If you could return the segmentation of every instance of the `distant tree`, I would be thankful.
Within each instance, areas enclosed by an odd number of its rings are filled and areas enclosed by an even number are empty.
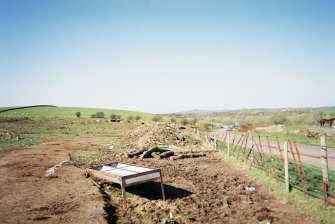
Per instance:
[[[164,119],[163,118],[161,115],[153,115],[155,116],[151,119],[155,122],[160,122]]]
[[[198,121],[198,118],[194,118],[189,122],[194,126],[195,126]]]
[[[137,120],[138,122],[141,118],[141,116],[137,115],[135,117],[136,122]]]
[[[204,130],[207,131],[211,130],[212,127],[213,129],[213,124],[212,124],[208,122],[207,122],[205,123],[204,123],[201,125]]]
[[[181,121],[181,124],[184,125],[188,125],[190,122],[185,118],[184,117]]]
[[[325,117],[326,115],[326,113],[324,111],[320,111],[316,113],[315,114],[314,116],[316,120],[319,120]]]
[[[104,112],[96,112],[96,118],[104,118],[105,117]]]
[[[111,114],[110,117],[112,120],[117,120],[117,115],[115,114]]]
[[[272,119],[271,119],[274,124],[277,125],[286,123],[288,120],[286,116],[284,115],[275,115],[277,116],[273,116]]]
[[[78,119],[79,118],[81,117],[81,112],[76,112],[75,115]]]
[[[133,115],[129,115],[127,118],[127,121],[132,121],[133,119]]]

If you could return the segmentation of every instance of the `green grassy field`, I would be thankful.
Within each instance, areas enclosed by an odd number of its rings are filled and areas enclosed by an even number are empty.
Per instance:
[[[98,112],[102,112],[105,114],[105,118],[109,118],[111,114],[121,115],[122,119],[126,120],[128,116],[140,116],[142,121],[151,121],[154,115],[149,113],[121,110],[108,109],[90,108],[66,107],[36,107],[26,108],[14,110],[3,112],[1,110],[6,109],[4,107],[0,109],[0,116],[5,116],[28,117],[42,117],[40,116],[49,117],[75,117],[76,112],[81,112],[81,117],[86,118],[91,117],[89,116]]]
[[[0,139],[0,153],[27,146],[34,145],[57,140],[72,139],[83,137],[102,136],[109,137],[109,139],[117,144],[119,139],[129,130],[131,130],[140,124],[137,122],[130,123],[108,122],[101,122],[97,123],[93,121],[93,119],[84,118],[80,119],[72,118],[42,117],[0,117],[0,130],[5,131],[9,131],[20,137],[19,140],[12,139],[10,140]]]

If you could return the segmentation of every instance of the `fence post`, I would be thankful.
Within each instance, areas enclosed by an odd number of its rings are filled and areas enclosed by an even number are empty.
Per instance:
[[[284,145],[284,163],[285,179],[285,185],[287,196],[289,192],[290,191],[289,174],[289,168],[288,164],[289,166],[288,155],[288,142],[285,142]]]
[[[324,196],[324,200],[327,205],[328,199],[329,184],[328,169],[328,164],[327,153],[326,136],[324,132],[321,135],[321,154],[322,168],[323,178]]]
[[[214,140],[214,144],[216,151],[217,149],[217,136],[215,132]]]
[[[228,134],[227,142],[228,156],[230,156],[230,132],[231,131],[227,130],[227,136]]]

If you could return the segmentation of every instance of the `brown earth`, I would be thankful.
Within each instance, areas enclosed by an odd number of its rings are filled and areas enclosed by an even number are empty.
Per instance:
[[[96,187],[90,180],[84,176],[84,170],[76,167],[72,164],[65,165],[56,170],[57,177],[49,178],[44,176],[47,169],[69,158],[68,153],[72,150],[84,148],[93,148],[106,139],[100,138],[85,138],[78,140],[69,140],[44,144],[10,152],[0,158],[0,223],[142,223],[159,223],[171,213],[178,223],[257,223],[270,220],[274,223],[312,223],[305,215],[300,214],[293,208],[283,203],[264,187],[259,185],[241,172],[231,167],[225,162],[213,155],[208,157],[175,161],[165,160],[142,160],[120,159],[120,161],[129,163],[162,168],[164,178],[167,200],[162,202],[160,188],[158,183],[148,183],[127,188],[127,192],[132,193],[127,196],[128,209],[127,214],[122,206],[119,186],[107,183],[102,183],[100,188]],[[251,193],[244,188],[248,186],[256,187],[256,192]]]

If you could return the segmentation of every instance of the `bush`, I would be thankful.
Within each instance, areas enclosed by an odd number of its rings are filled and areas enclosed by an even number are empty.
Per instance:
[[[207,122],[205,123],[204,123],[201,125],[204,130],[208,131],[215,126],[211,123]]]
[[[185,118],[184,117],[181,121],[181,124],[184,125],[184,126],[189,124],[189,121]]]
[[[137,120],[138,122],[141,118],[141,116],[137,115],[135,117],[136,122]]]
[[[132,121],[133,119],[133,115],[129,115],[127,119],[128,121]]]
[[[96,115],[97,114],[91,114],[90,117],[93,118],[97,118]]]
[[[171,123],[176,123],[176,121],[177,123],[176,118],[171,118],[170,121],[171,119]]]
[[[79,118],[81,117],[81,112],[76,112],[75,115],[78,119]]]
[[[274,124],[277,125],[286,123],[288,121],[286,116],[284,115],[280,115],[276,116],[273,116],[272,119],[271,119]]]
[[[317,121],[318,121],[326,116],[326,113],[323,111],[318,111],[320,112],[316,112],[314,115],[314,119]]]
[[[160,115],[156,115],[151,119],[155,122],[161,122],[163,119],[164,118]]]
[[[104,112],[97,112],[96,114],[96,118],[104,118],[105,117]]]
[[[121,121],[122,120],[122,116],[120,115],[116,115],[116,119],[120,120]]]
[[[193,118],[190,123],[194,126],[195,126],[198,121],[198,118]]]
[[[110,117],[112,120],[117,120],[117,115],[115,114],[111,114]]]

